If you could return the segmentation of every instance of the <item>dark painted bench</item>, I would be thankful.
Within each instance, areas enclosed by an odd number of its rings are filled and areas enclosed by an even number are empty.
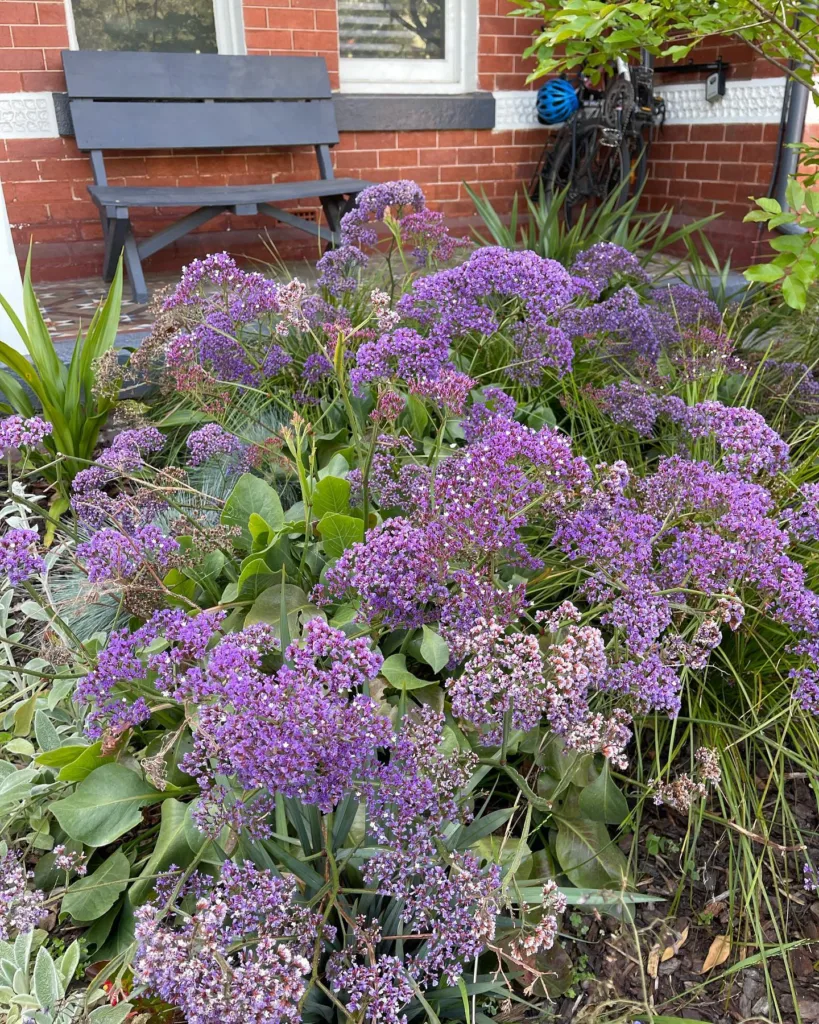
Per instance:
[[[339,239],[341,217],[369,182],[334,176],[329,147],[339,141],[329,79],[324,59],[316,57],[227,56],[206,54],[80,51],[62,51],[76,140],[80,150],[89,151],[95,183],[88,189],[100,213],[105,241],[103,278],[111,281],[122,250],[135,299],[144,302],[148,296],[141,261],[223,212],[244,215],[264,214],[334,245]],[[319,179],[255,185],[170,187],[109,186],[102,151],[106,150],[192,149],[307,145],[315,147]],[[131,228],[130,211],[137,208],[194,207],[192,212],[147,238],[137,241]],[[281,208],[278,204],[316,197],[320,199],[328,226],[318,225]]]

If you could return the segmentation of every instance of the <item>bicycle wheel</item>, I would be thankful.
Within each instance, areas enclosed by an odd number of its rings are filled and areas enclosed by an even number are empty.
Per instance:
[[[584,207],[594,208],[616,193],[615,209],[627,202],[629,192],[630,158],[627,139],[621,137],[614,146],[602,142],[611,138],[611,130],[598,122],[586,121],[579,123],[558,142],[550,157],[544,176],[546,195],[554,196],[565,190],[564,211],[566,221],[570,226]]]

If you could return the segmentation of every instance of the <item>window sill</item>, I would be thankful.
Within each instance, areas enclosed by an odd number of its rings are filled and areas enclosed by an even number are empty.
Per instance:
[[[341,92],[333,94],[339,132],[360,131],[490,129],[495,128],[495,100],[491,92],[477,92],[448,95],[406,94],[375,95],[362,93]]]

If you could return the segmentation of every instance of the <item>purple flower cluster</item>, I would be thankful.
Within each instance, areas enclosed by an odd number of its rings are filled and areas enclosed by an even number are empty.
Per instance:
[[[158,577],[163,576],[175,562],[181,546],[174,538],[166,536],[158,526],[147,524],[136,529],[130,536],[112,528],[104,528],[96,532],[89,540],[77,546],[76,552],[78,557],[84,564],[89,580],[96,582],[112,581],[118,583],[126,583],[143,573]]]
[[[42,442],[46,436],[50,435],[53,429],[51,424],[36,416],[29,418],[25,418],[19,415],[12,415],[0,421],[0,456],[5,455],[11,451],[26,447],[32,447]]]
[[[100,737],[105,727],[113,736],[147,719],[151,713],[147,701],[141,696],[134,700],[132,692],[153,676],[155,691],[169,695],[177,690],[178,678],[191,661],[202,658],[225,617],[225,612],[203,612],[193,618],[180,609],[167,609],[155,612],[143,626],[131,632],[126,628],[111,632],[106,647],[98,654],[96,667],[78,683],[75,693],[77,702],[92,705],[86,723],[86,732],[92,738]],[[167,641],[167,646],[146,656],[142,652],[160,637]]]
[[[357,543],[343,552],[340,558],[325,574],[324,582],[314,589],[313,598],[321,603],[347,599],[360,601],[359,616],[362,621],[382,623],[385,628],[414,628],[438,618],[438,605],[447,598],[448,565],[443,555],[443,539],[440,524],[433,524],[428,527],[417,527],[402,516],[386,521],[368,533],[366,543]]]
[[[263,791],[252,806],[235,808],[251,825],[269,811],[271,798],[276,791],[330,811],[358,779],[372,772],[378,748],[389,745],[392,733],[390,724],[370,697],[355,691],[378,674],[383,657],[364,639],[350,639],[318,617],[305,626],[303,647],[294,642],[285,653],[284,664],[273,674],[265,670],[264,659],[280,646],[269,625],[257,624],[222,639],[210,653],[205,668],[194,667],[179,681],[174,698],[194,701],[199,707],[194,752],[184,761],[185,770],[196,776],[206,795],[213,793],[214,799],[205,799],[208,830],[222,828],[214,824],[220,813],[215,775],[235,778],[242,789]]]
[[[411,247],[412,256],[419,267],[426,267],[436,263],[445,263],[451,259],[457,249],[469,247],[472,243],[468,237],[456,238],[450,235],[443,213],[425,208],[419,211],[408,214],[401,218],[399,225],[402,242]]]
[[[29,889],[27,885],[28,880],[33,877],[33,872],[27,871],[22,856],[14,850],[8,850],[0,858],[0,940],[9,942],[13,931],[24,933],[32,931],[48,913],[43,892],[37,889]]]
[[[247,446],[237,437],[215,423],[211,423],[191,432],[186,441],[190,454],[189,463],[194,466],[198,466],[212,458],[222,455],[234,455],[244,452]]]
[[[380,336],[377,340],[362,344],[356,355],[356,365],[349,374],[354,394],[362,396],[367,385],[379,380],[395,380],[408,381],[415,378],[436,379],[448,362],[448,347],[445,340],[435,337],[424,337],[411,328],[398,328],[393,333]]]
[[[801,491],[802,503],[796,508],[789,508],[784,511],[782,516],[783,522],[789,532],[796,540],[807,543],[819,540],[819,484],[815,483],[803,484]]]
[[[300,903],[294,883],[248,863],[240,865],[227,861],[215,882],[202,875],[193,875],[180,896],[190,895],[195,901],[194,913],[183,912],[177,901],[172,903],[170,914],[165,913],[167,901],[173,897],[175,877],[169,874],[157,882],[157,899],[135,910],[137,950],[134,968],[136,980],[166,1002],[179,1008],[188,1024],[296,1024],[301,1018],[299,1003],[305,991],[315,942],[322,926],[319,914]]]
[[[87,525],[99,528],[109,519],[125,530],[135,530],[137,526],[148,522],[166,507],[166,501],[143,488],[132,492],[124,489],[114,498],[105,489],[120,477],[139,473],[147,468],[144,456],[160,451],[165,445],[165,436],[153,426],[122,431],[109,447],[100,452],[94,465],[77,473],[73,482],[72,508]]]
[[[652,297],[658,305],[668,309],[682,328],[709,327],[717,330],[722,325],[722,315],[717,304],[701,290],[684,283],[675,283],[656,288]]]
[[[477,382],[468,375],[449,367],[444,367],[436,378],[421,377],[409,380],[410,392],[420,398],[427,399],[451,416],[458,416],[462,414],[471,390],[476,386]]]
[[[36,573],[44,572],[46,568],[44,560],[37,554],[36,545],[39,539],[37,531],[26,528],[12,528],[0,537],[0,570],[12,586],[19,585]]]
[[[405,957],[405,968],[419,985],[436,985],[442,976],[453,985],[461,974],[465,962],[478,955],[494,936],[501,868],[492,864],[484,871],[472,853],[452,853],[445,864],[437,852],[448,823],[462,819],[458,797],[476,764],[473,754],[448,755],[441,751],[443,716],[426,706],[404,719],[403,728],[392,748],[389,763],[382,766],[372,783],[363,788],[367,798],[368,828],[381,848],[365,865],[365,880],[382,894],[401,901],[404,932],[410,940],[413,934],[429,936],[417,951]]]
[[[403,179],[370,186],[359,194],[354,209],[345,214],[341,223],[342,242],[344,246],[351,245],[359,247],[373,246],[377,243],[378,235],[372,224],[383,221],[388,210],[392,209],[400,211],[409,206],[414,212],[424,210],[426,203],[423,192],[414,181]]]
[[[398,301],[397,308],[402,317],[412,319],[448,347],[463,337],[496,335],[504,327],[517,350],[517,358],[509,375],[525,383],[539,384],[546,369],[552,368],[561,376],[571,369],[573,351],[571,343],[557,322],[561,311],[581,295],[588,295],[592,287],[588,282],[574,277],[556,261],[544,259],[530,251],[512,251],[499,247],[482,247],[460,266],[440,271],[415,281],[411,290]]]
[[[635,254],[619,245],[604,241],[595,244],[578,254],[571,267],[571,273],[592,282],[599,294],[616,279],[629,279],[634,283],[639,285],[648,283],[650,278]]]
[[[657,315],[657,310],[642,303],[639,294],[627,285],[605,300],[582,308],[568,309],[560,318],[559,327],[570,338],[585,338],[591,344],[597,346],[605,342],[607,351],[618,354],[633,355],[653,363],[664,346],[676,340],[677,336],[674,326],[666,314],[667,321]]]
[[[787,469],[789,462],[789,446],[758,412],[750,408],[726,406],[716,401],[708,401],[689,406],[676,396],[655,395],[636,382],[626,380],[605,387],[597,395],[600,405],[616,422],[627,424],[646,437],[651,434],[659,417],[664,417],[676,424],[693,440],[713,437],[721,448],[723,464],[727,470],[751,477],[763,472],[773,474]]]
[[[359,285],[358,270],[367,266],[369,259],[357,246],[349,244],[326,252],[315,265],[320,274],[316,283],[336,299],[345,294],[356,291]]]
[[[530,634],[516,633],[508,634],[501,623],[479,619],[472,627],[464,646],[466,655],[460,675],[447,679],[447,689],[455,716],[485,729],[480,741],[487,745],[500,745],[506,716],[514,728],[527,732],[539,723],[547,708],[547,690],[543,672],[543,662],[537,636]]]
[[[582,589],[591,600],[611,603],[602,620],[621,630],[634,659],[610,670],[607,686],[633,695],[641,708],[656,707],[674,713],[678,707],[680,680],[672,658],[666,658],[657,643],[671,621],[672,601],[679,607],[713,609],[716,618],[736,623],[734,588],[752,588],[773,617],[796,630],[813,630],[819,622],[819,599],[807,586],[805,569],[788,555],[789,535],[776,523],[773,499],[765,488],[702,462],[688,462],[676,456],[661,460],[654,474],[630,481],[619,493],[601,485],[578,509],[571,510],[559,525],[554,540],[571,559],[583,559],[588,574]],[[720,638],[710,625],[702,629],[689,652],[695,664],[702,661]]]

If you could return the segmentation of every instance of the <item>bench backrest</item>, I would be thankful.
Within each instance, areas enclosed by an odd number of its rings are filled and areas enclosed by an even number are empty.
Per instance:
[[[322,57],[231,56],[210,54],[102,51],[62,51],[76,141],[81,150],[211,148],[257,146],[332,145],[339,141],[328,73]]]

